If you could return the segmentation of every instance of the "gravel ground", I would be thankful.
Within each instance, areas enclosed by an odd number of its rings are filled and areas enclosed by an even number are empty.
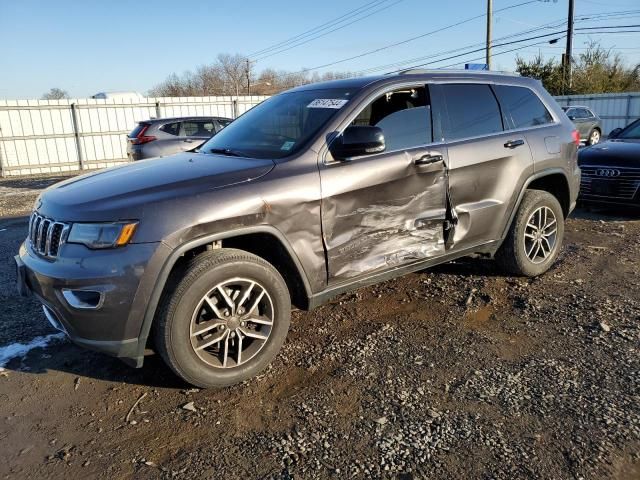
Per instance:
[[[311,312],[295,312],[288,341],[276,361],[260,377],[230,388],[208,391],[193,389],[177,380],[155,355],[148,357],[142,370],[133,370],[117,361],[58,340],[8,364],[0,377],[0,433],[5,461],[0,463],[0,475],[6,478],[253,478],[276,479],[354,478],[435,479],[466,478],[507,479],[640,479],[640,216],[615,217],[606,212],[577,212],[568,220],[565,245],[559,261],[550,272],[536,279],[505,277],[487,260],[463,260],[346,294],[333,303]],[[9,261],[27,231],[25,218],[0,219],[0,302],[0,347],[52,333],[35,302],[13,296],[13,271]],[[24,214],[32,204],[34,192],[50,180],[38,180],[27,187],[0,181],[0,210],[5,217]]]

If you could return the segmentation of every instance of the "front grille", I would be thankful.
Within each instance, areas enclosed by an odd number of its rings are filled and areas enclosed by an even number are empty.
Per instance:
[[[581,194],[589,196],[607,197],[618,199],[633,199],[640,187],[640,168],[597,166],[591,166],[587,167],[581,167]]]
[[[54,258],[58,255],[61,245],[65,242],[70,226],[66,223],[60,222],[44,217],[36,212],[33,212],[30,218],[28,238],[32,249],[38,254],[48,258]]]

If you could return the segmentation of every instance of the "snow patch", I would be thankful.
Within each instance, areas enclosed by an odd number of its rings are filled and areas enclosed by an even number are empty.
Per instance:
[[[19,357],[23,358],[32,350],[36,348],[44,348],[54,341],[65,338],[65,333],[58,333],[44,336],[40,336],[36,337],[26,344],[20,343],[16,343],[6,346],[0,348],[0,371],[13,359]]]

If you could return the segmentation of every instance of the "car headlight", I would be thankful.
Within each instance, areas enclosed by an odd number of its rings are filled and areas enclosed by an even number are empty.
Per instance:
[[[92,249],[98,249],[111,248],[123,246],[129,243],[136,229],[138,222],[112,222],[108,223],[73,223],[67,239],[67,243],[75,243],[82,244]]]

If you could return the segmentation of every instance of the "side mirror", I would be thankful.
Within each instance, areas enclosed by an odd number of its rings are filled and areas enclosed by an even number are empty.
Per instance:
[[[620,133],[623,129],[619,127],[617,128],[616,128],[609,133],[608,138],[616,138]]]
[[[342,135],[335,139],[332,143],[330,149],[331,153],[336,160],[343,160],[348,158],[382,152],[386,149],[384,136],[381,128],[373,126],[351,126],[346,128]]]

